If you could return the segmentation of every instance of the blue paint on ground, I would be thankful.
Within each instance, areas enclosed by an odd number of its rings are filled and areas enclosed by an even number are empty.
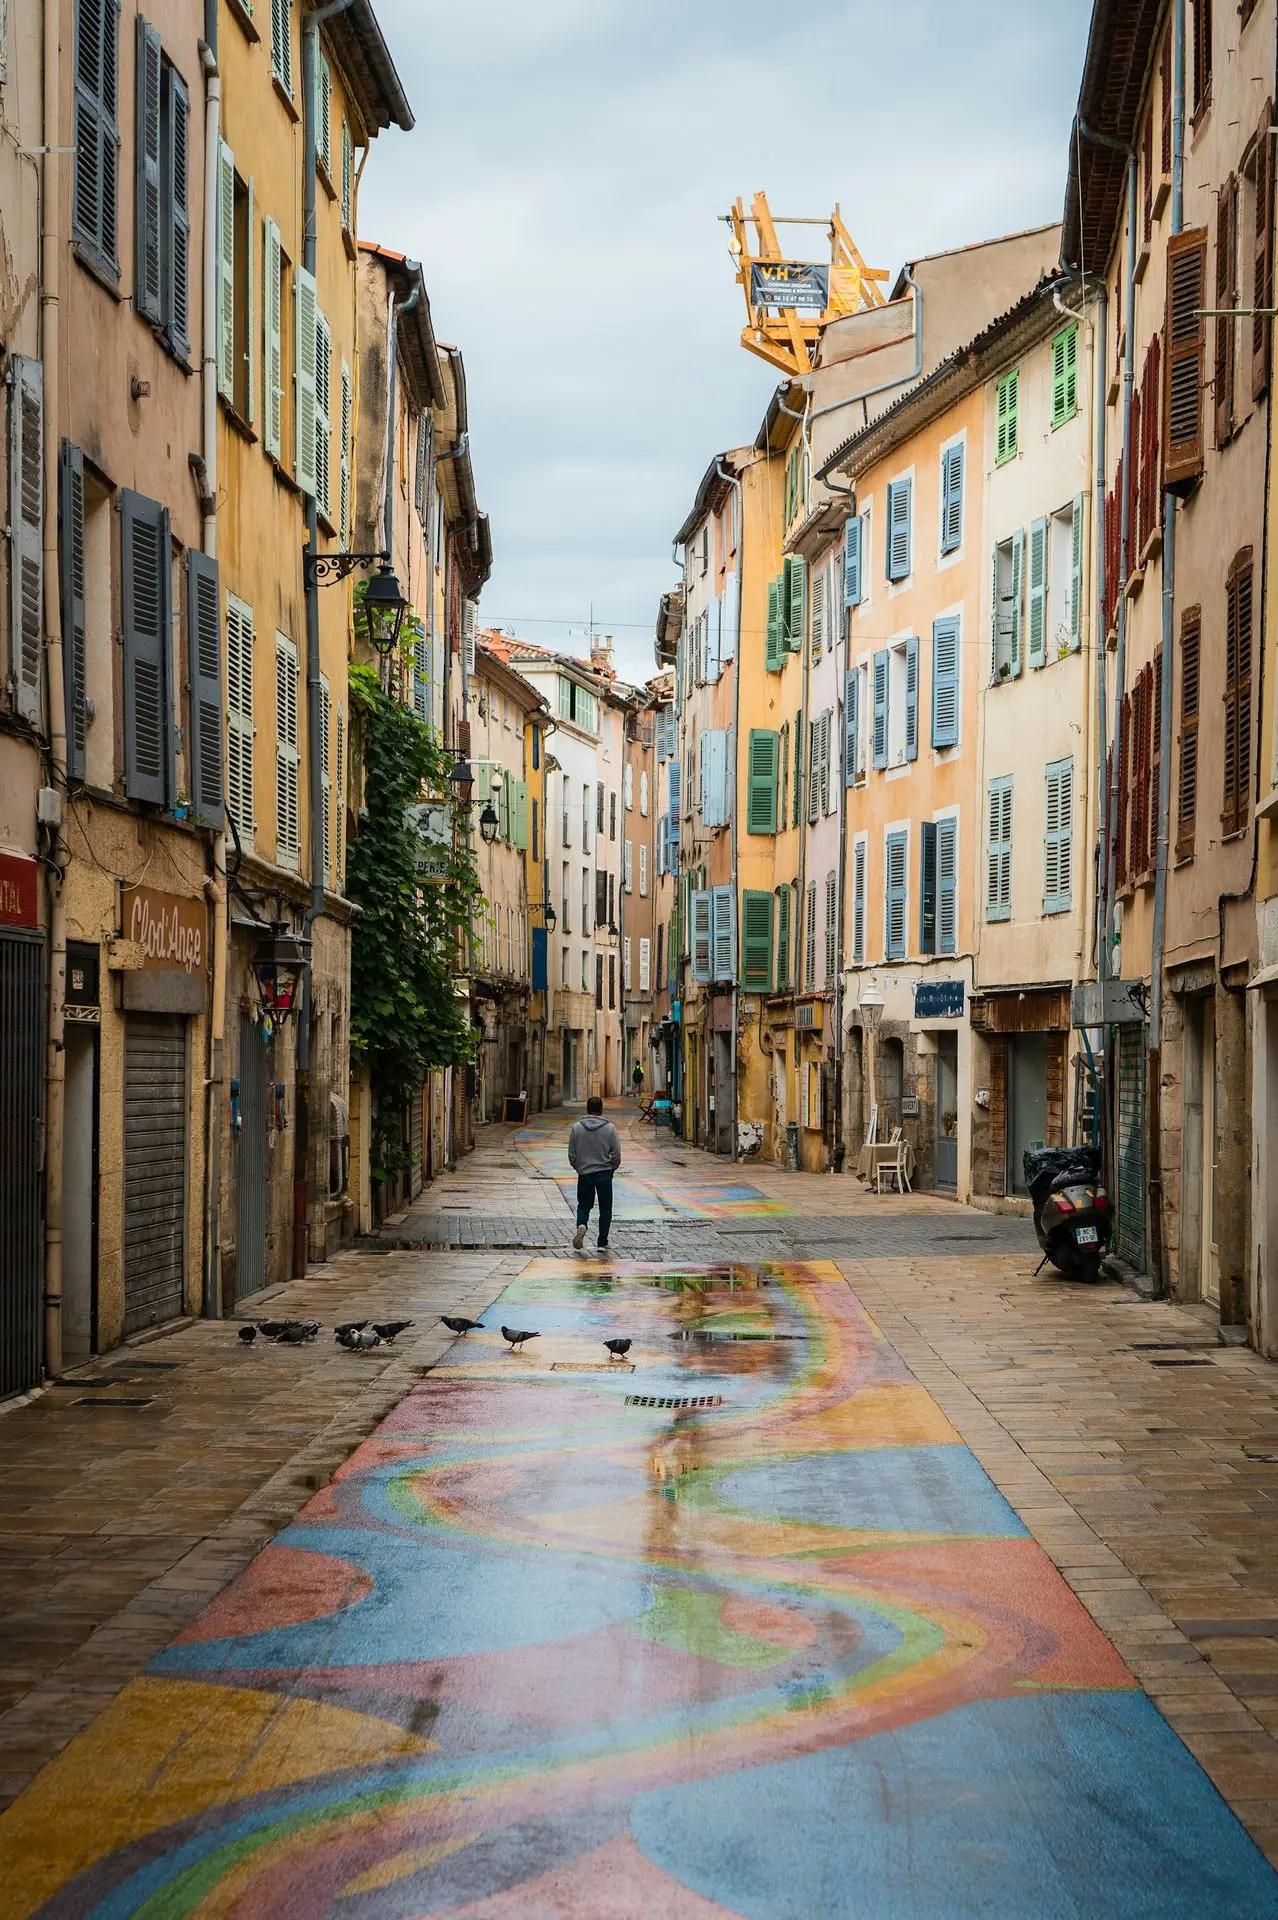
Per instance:
[[[966,1446],[958,1445],[888,1448],[788,1458],[728,1473],[716,1482],[716,1493],[723,1502],[744,1512],[862,1530],[968,1537],[1023,1538],[1027,1530]]]

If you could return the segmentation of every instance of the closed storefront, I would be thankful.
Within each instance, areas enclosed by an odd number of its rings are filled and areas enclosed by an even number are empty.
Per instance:
[[[42,1347],[41,1309],[43,1258],[42,1170],[44,944],[39,932],[0,929],[0,1398],[34,1387],[40,1379]],[[31,862],[31,884],[34,889],[34,866]]]
[[[1025,1199],[1027,1194],[1023,1160],[1025,1149],[1042,1145],[1061,1147],[1073,1141],[1073,1123],[1069,1103],[1068,1058],[1071,1013],[1068,990],[1026,987],[1013,992],[984,994],[973,1006],[973,1025],[987,1039],[988,1097],[974,1191],[991,1197]]]
[[[187,1125],[187,1022],[179,1015],[130,1013],[125,1033],[124,1333],[129,1334],[181,1316],[185,1306]]]

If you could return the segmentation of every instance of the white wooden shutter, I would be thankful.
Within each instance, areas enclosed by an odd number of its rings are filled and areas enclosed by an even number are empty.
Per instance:
[[[339,532],[343,545],[349,541],[351,522],[351,423],[353,394],[351,369],[344,359],[341,366],[340,423]]]
[[[346,767],[345,717],[343,707],[339,702],[336,711],[335,740],[335,886],[340,893],[344,884],[345,827]]]
[[[331,180],[332,172],[331,133],[332,101],[332,78],[330,64],[321,50],[318,55],[317,68],[316,135],[317,156]]]
[[[217,234],[217,380],[219,393],[229,402],[234,402],[234,307],[235,221],[234,217],[235,171],[232,151],[225,142],[220,142],[218,155]]]
[[[11,357],[9,503],[12,661],[18,713],[39,726],[42,713],[43,592],[44,428],[43,367],[37,359],[16,355]]]
[[[226,602],[227,662],[227,806],[243,845],[251,848],[254,834],[254,756],[253,692],[255,636],[252,609],[229,593]]]
[[[277,460],[282,459],[282,328],[281,293],[282,255],[280,230],[269,216],[264,220],[264,277],[263,300],[264,322],[264,392],[263,396],[264,442],[267,453]]]
[[[293,93],[292,44],[291,26],[292,0],[271,0],[272,14],[271,53],[272,73],[291,98]]]
[[[331,518],[331,380],[332,346],[331,331],[325,316],[317,309],[315,324],[315,485],[317,505],[326,517]]]
[[[331,869],[333,844],[331,829],[332,781],[330,746],[330,733],[332,708],[329,684],[326,676],[321,676],[320,689],[322,820],[322,868],[327,885]]]
[[[648,890],[648,846],[641,841],[639,848],[639,893],[641,898],[646,897]]]
[[[1074,498],[1071,528],[1071,574],[1069,620],[1069,644],[1071,650],[1077,650],[1081,644],[1084,564],[1085,497],[1081,492]]]
[[[342,227],[348,233],[353,233],[353,151],[349,123],[343,117],[341,135],[341,179],[340,190]]]
[[[297,867],[300,855],[299,808],[298,653],[291,640],[278,634],[276,643],[277,747],[276,816],[277,864]]]
[[[647,937],[641,937],[639,941],[639,977],[638,986],[640,994],[648,994],[651,989],[651,940]]]
[[[317,442],[317,398],[316,394],[317,324],[316,281],[303,267],[294,269],[295,321],[295,479],[302,492],[317,498],[316,454]]]

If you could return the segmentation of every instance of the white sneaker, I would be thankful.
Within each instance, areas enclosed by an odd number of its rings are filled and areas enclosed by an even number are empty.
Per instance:
[[[586,1235],[586,1226],[579,1225],[575,1231],[572,1240],[572,1244],[575,1249],[579,1250],[583,1247]]]

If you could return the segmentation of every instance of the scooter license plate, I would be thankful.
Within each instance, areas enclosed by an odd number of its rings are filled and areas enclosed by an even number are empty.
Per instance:
[[[1076,1229],[1076,1244],[1093,1246],[1098,1244],[1098,1229],[1093,1226],[1081,1226]]]

